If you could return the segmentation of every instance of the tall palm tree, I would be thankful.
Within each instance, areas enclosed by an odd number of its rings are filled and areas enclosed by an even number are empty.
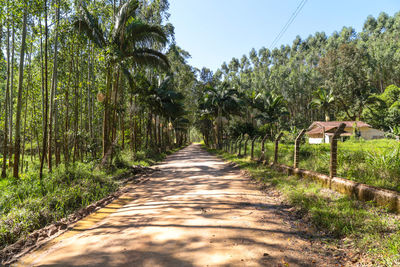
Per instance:
[[[186,114],[183,102],[184,98],[183,94],[174,90],[173,76],[167,76],[160,84],[159,86],[151,86],[149,90],[146,92],[147,96],[145,100],[149,109],[155,114],[165,119],[169,123],[171,122],[174,126],[176,132],[183,131],[182,123],[174,123],[175,121],[182,122],[184,117]],[[159,83],[156,81],[152,83],[154,84]]]
[[[319,88],[319,89],[313,92],[313,98],[311,102],[310,103],[310,107],[322,110],[325,116],[325,121],[329,121],[330,119],[330,114],[329,114],[331,110],[335,100],[332,90],[322,89],[324,88]]]
[[[74,20],[74,27],[88,38],[99,48],[104,52],[106,60],[107,77],[106,81],[106,93],[103,101],[105,106],[103,120],[103,157],[105,156],[110,146],[110,127],[111,91],[116,92],[117,88],[116,83],[111,81],[114,79],[113,71],[118,73],[121,68],[126,76],[127,75],[129,80],[133,80],[128,69],[130,67],[147,66],[165,69],[169,68],[169,63],[167,58],[159,49],[164,47],[167,43],[167,37],[163,28],[159,25],[152,25],[140,20],[137,15],[140,6],[138,0],[129,0],[120,7],[111,24],[100,25],[99,20],[89,11],[85,5],[81,6],[81,11]],[[107,32],[102,30],[109,27]]]
[[[225,82],[216,88],[210,87],[207,88],[203,99],[200,107],[204,114],[208,114],[213,116],[216,120],[216,136],[218,148],[222,146],[223,117],[229,118],[230,115],[240,113],[242,100],[238,96],[239,92],[235,89],[228,88],[229,84]]]

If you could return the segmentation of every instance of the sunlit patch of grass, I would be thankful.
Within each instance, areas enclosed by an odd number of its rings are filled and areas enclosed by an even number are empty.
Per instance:
[[[245,157],[239,158],[235,155],[215,150],[207,149],[212,153],[216,154],[246,170],[251,174],[252,178],[260,182],[266,186],[272,186],[280,191],[291,205],[295,206],[299,213],[303,215],[303,219],[310,221],[316,228],[326,233],[326,235],[331,237],[330,242],[339,244],[342,240],[346,240],[354,249],[362,251],[367,254],[378,264],[386,266],[398,266],[400,262],[400,222],[399,217],[393,214],[387,213],[385,209],[376,207],[371,203],[364,203],[325,189],[310,180],[298,178],[294,176],[289,176],[275,171],[261,164],[259,164]]]

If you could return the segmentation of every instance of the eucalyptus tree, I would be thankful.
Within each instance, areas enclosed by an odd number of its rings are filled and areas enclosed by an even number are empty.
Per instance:
[[[168,40],[164,29],[159,25],[155,25],[144,22],[138,18],[139,2],[135,0],[129,0],[120,7],[113,20],[111,25],[101,25],[98,19],[82,4],[81,11],[77,16],[74,23],[76,29],[83,33],[98,47],[103,51],[106,59],[107,79],[106,90],[104,100],[103,131],[103,157],[105,156],[110,147],[111,105],[111,95],[113,91],[116,94],[119,69],[129,69],[129,67],[147,66],[167,69],[169,65],[167,57],[158,50],[165,46]],[[129,76],[129,72],[125,71],[123,73]],[[106,31],[102,30],[106,27]]]
[[[3,153],[2,172],[1,177],[4,178],[6,177],[7,160],[8,144],[8,119],[9,115],[8,111],[10,91],[10,66],[11,68],[10,59],[10,9],[9,2],[7,2],[6,11],[1,13],[7,17],[2,20],[6,22],[7,27],[6,46],[6,60],[7,64],[6,71],[6,84],[4,102],[4,128],[3,149]]]
[[[371,94],[375,89],[368,78],[371,64],[370,58],[366,52],[366,51],[358,48],[353,44],[342,44],[339,48],[329,51],[325,57],[321,58],[319,67],[318,68],[324,78],[324,85],[331,90],[334,97],[337,108],[344,113],[344,116],[351,120],[360,119],[364,108]]]
[[[28,7],[26,2],[23,8],[23,22],[21,47],[19,65],[18,91],[17,102],[16,118],[15,135],[14,156],[13,175],[15,178],[19,178],[19,164],[21,149],[21,134],[20,130],[21,126],[22,99],[23,84],[24,76],[24,67],[25,51],[26,45],[27,25]]]
[[[323,32],[318,32],[305,38],[298,36],[294,39],[291,45],[283,45],[271,49],[261,48],[258,52],[252,48],[248,54],[241,57],[237,68],[237,60],[234,56],[228,64],[224,62],[214,75],[215,85],[226,82],[244,94],[243,99],[252,100],[257,95],[273,91],[283,97],[287,105],[287,120],[282,121],[288,129],[292,126],[301,127],[306,127],[313,121],[327,115],[327,101],[330,109],[335,111],[335,119],[363,119],[365,106],[370,107],[372,99],[371,95],[384,92],[385,88],[392,84],[396,85],[400,84],[400,54],[396,51],[400,51],[400,11],[392,16],[382,13],[376,18],[371,16],[367,18],[362,31],[358,33],[351,27],[344,27],[328,36]],[[252,115],[257,114],[251,109],[252,101],[247,101],[245,108]],[[210,124],[203,121],[202,125],[203,129]],[[326,88],[325,93],[317,88]],[[251,117],[247,116],[243,119],[248,121]],[[364,118],[370,120],[371,115]]]

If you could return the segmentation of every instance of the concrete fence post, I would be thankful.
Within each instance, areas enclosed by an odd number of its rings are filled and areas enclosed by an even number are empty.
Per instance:
[[[278,162],[278,156],[279,142],[283,135],[283,134],[281,131],[275,140],[275,147],[274,156],[274,160],[273,164],[277,164]]]
[[[267,140],[268,134],[268,132],[264,137],[261,142],[261,153],[260,157],[258,161],[261,162],[262,162],[266,159],[265,154],[265,141]]]
[[[256,136],[252,139],[251,144],[251,160],[255,159],[254,158],[254,146],[255,142],[258,137]]]
[[[330,179],[331,179],[336,176],[337,172],[337,140],[344,131],[345,125],[344,123],[341,123],[334,133],[331,141],[330,156]],[[331,187],[331,184],[329,184],[329,187]],[[331,182],[332,181],[328,182],[331,183]]]
[[[241,154],[241,147],[243,139],[243,135],[242,134],[239,140],[239,150],[238,155],[240,158]]]
[[[294,168],[298,168],[299,166],[299,156],[300,146],[300,142],[306,131],[307,130],[303,129],[296,138],[295,143],[294,160]]]
[[[247,138],[245,139],[244,148],[244,156],[248,155],[247,154],[247,145],[250,138],[247,134]]]

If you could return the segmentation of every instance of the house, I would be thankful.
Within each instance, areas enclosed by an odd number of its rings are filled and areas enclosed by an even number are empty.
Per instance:
[[[384,138],[384,132],[373,128],[368,124],[364,122],[360,121],[332,121],[324,122],[320,121],[316,121],[311,124],[306,133],[309,138],[309,144],[331,143],[330,142],[334,133],[341,123],[345,123],[345,127],[344,131],[341,135],[341,139],[343,140],[347,137],[352,136],[356,132],[357,137],[361,137],[366,140],[379,139]]]

